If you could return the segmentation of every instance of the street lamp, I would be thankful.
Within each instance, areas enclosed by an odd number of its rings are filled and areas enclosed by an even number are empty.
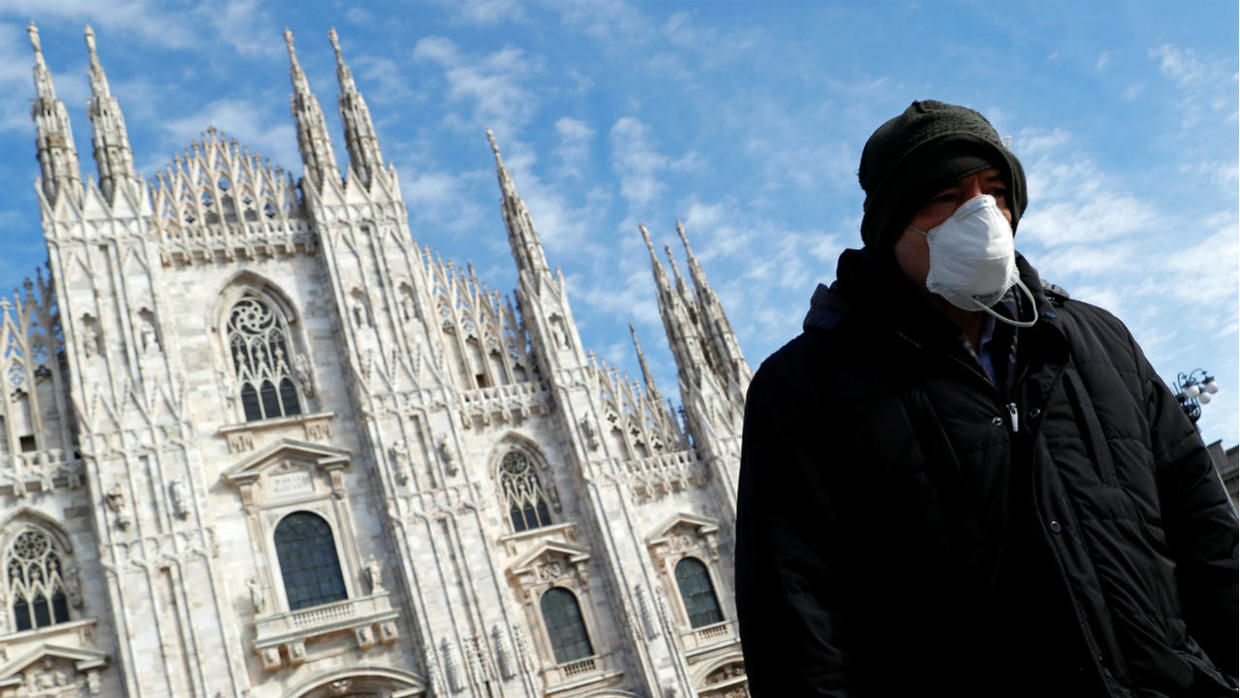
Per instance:
[[[1175,386],[1176,393],[1175,397],[1187,416],[1195,423],[1201,416],[1201,404],[1208,404],[1219,389],[1217,381],[1204,370],[1199,368],[1192,371],[1187,374],[1182,373],[1178,374]]]

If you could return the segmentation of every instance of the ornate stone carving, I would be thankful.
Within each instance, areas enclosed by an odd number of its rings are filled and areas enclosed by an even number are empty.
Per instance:
[[[590,450],[598,450],[600,443],[597,437],[597,432],[590,417],[586,417],[581,420],[580,427],[584,439]]]
[[[113,512],[115,521],[118,527],[124,530],[128,529],[132,522],[126,501],[126,497],[121,483],[117,482],[110,487],[105,494],[105,502],[108,508]]]
[[[263,586],[257,577],[251,576],[246,583],[249,590],[251,603],[255,615],[262,615],[266,610],[266,598]]]
[[[294,376],[304,395],[308,398],[313,398],[315,393],[314,378],[311,363],[305,354],[298,354],[294,359]]]
[[[366,564],[364,569],[371,595],[384,591],[382,583],[382,566],[380,562],[372,556]]]
[[[458,469],[455,463],[455,455],[449,435],[445,433],[441,433],[438,437],[437,441],[438,449],[448,474],[454,476],[458,473]]]
[[[513,654],[507,635],[498,623],[492,627],[492,643],[495,649],[496,661],[500,673],[503,679],[511,679],[517,672],[516,659]]]
[[[459,692],[465,688],[465,683],[460,664],[454,645],[446,638],[441,642],[441,657],[443,662],[448,683],[453,692]]]
[[[650,600],[643,585],[639,584],[634,586],[634,596],[636,600],[641,620],[647,639],[653,640],[659,636],[659,623],[652,610]]]
[[[407,484],[411,477],[411,469],[409,451],[403,439],[397,441],[389,450],[389,456],[393,465],[394,473],[401,484]]]
[[[174,479],[169,486],[171,503],[173,512],[176,517],[183,520],[187,518],[189,514],[189,504],[188,487],[183,479]]]

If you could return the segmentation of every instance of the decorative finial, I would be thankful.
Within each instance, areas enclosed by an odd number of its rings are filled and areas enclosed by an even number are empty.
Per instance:
[[[32,20],[27,27],[27,31],[33,48],[37,55],[41,53],[41,45],[38,28]]]
[[[89,24],[85,26],[84,34],[87,46],[92,58],[94,58],[96,54],[96,49],[95,34],[93,29]]]
[[[691,253],[684,226],[680,220],[676,220],[676,230],[687,252]]]
[[[647,228],[644,223],[639,223],[639,230],[652,257],[654,257],[655,253],[651,239]]]
[[[294,45],[294,35],[288,27],[285,27],[283,33],[284,39],[285,39],[288,51],[291,57],[296,61]]]
[[[500,156],[500,152],[494,136],[493,131],[489,128],[486,129],[486,134],[490,144],[491,149],[497,158]]]
[[[341,57],[341,52],[338,39],[338,35],[334,27],[330,27],[328,36],[337,57]]]

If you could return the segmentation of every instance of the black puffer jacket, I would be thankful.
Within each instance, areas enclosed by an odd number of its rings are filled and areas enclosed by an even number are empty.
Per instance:
[[[1199,436],[1121,323],[1103,310],[1074,300],[1048,300],[1034,271],[1021,259],[1022,278],[1036,295],[1040,321],[1019,335],[1016,377],[1009,399],[999,392],[963,346],[960,335],[891,265],[848,250],[831,289],[819,287],[803,333],[763,363],[748,393],[738,505],[737,600],[750,689],[756,698],[806,696],[988,695],[1233,696],[1237,661],[1237,533],[1235,517]]]

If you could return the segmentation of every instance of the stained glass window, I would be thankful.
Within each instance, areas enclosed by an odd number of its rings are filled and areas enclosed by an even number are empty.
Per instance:
[[[287,516],[277,525],[274,536],[277,553],[290,611],[345,599],[347,595],[330,525],[321,517],[309,512],[297,512]]]
[[[561,664],[592,656],[594,652],[587,633],[578,602],[572,592],[562,587],[553,587],[543,595],[540,604],[542,613],[557,664]]]
[[[540,482],[533,463],[522,452],[512,451],[504,455],[500,465],[500,478],[501,490],[508,509],[513,528],[517,532],[549,525],[552,521],[547,504],[547,498]]]
[[[284,318],[258,297],[246,295],[232,307],[227,324],[227,339],[233,367],[237,380],[246,421],[296,415],[302,413],[296,376],[291,368],[290,338]]]
[[[696,628],[720,622],[724,619],[706,567],[703,563],[694,558],[686,557],[676,564],[675,576],[691,627]]]
[[[62,572],[61,558],[50,536],[40,530],[26,530],[19,534],[7,552],[6,561],[7,586],[12,604],[14,630],[19,631],[28,630],[68,621],[69,613]]]

